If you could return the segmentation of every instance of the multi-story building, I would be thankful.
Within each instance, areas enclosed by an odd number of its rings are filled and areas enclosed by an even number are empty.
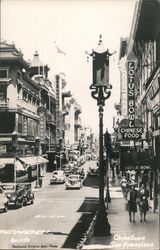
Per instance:
[[[7,180],[13,180],[13,171],[15,171],[14,157],[16,156],[17,160],[17,171],[19,171],[19,166],[21,166],[20,170],[24,169],[23,174],[24,178],[19,178],[20,181],[36,178],[38,172],[36,171],[37,165],[41,166],[39,169],[39,175],[41,174],[41,170],[44,169],[44,164],[49,161],[40,156],[38,161],[35,156],[36,152],[35,143],[35,139],[40,136],[39,133],[39,129],[41,126],[39,122],[40,118],[40,110],[42,98],[40,94],[42,87],[33,80],[29,75],[30,69],[30,65],[25,61],[21,52],[17,50],[14,44],[8,44],[5,42],[0,43],[0,150],[1,178]],[[15,147],[13,141],[13,137],[15,138],[16,133],[16,152],[12,152]],[[42,151],[38,143],[38,154],[42,155]],[[44,143],[43,139],[42,143]]]
[[[124,96],[123,100],[127,100],[126,108],[128,105],[127,116],[120,125],[127,125],[134,120],[134,127],[138,127],[138,122],[140,125],[141,133],[137,135],[139,139],[137,140],[130,139],[133,143],[134,149],[133,156],[138,158],[137,164],[139,168],[150,167],[151,174],[153,172],[154,212],[157,206],[157,193],[158,173],[160,158],[160,25],[159,27],[160,19],[160,2],[156,0],[147,1],[145,0],[141,0],[136,3],[130,35],[124,55],[120,59],[120,64],[122,67],[122,61],[126,62],[126,66],[127,80],[127,98]],[[134,81],[129,82],[130,79],[129,72],[134,75]],[[135,111],[130,114],[129,109],[129,101],[132,97],[130,104],[133,104],[130,111]],[[121,102],[120,109],[123,114],[125,114],[123,107],[123,103]],[[124,45],[123,41],[121,41],[121,50],[120,54],[122,54],[122,49]],[[137,152],[139,145],[141,148],[141,152]],[[131,69],[127,68],[130,62]],[[124,94],[121,88],[121,96]],[[130,118],[134,118],[131,122]],[[131,136],[135,136],[134,132]],[[131,91],[133,94],[131,97]]]
[[[72,98],[65,104],[67,105],[69,109],[68,110],[69,114],[66,117],[66,123],[67,129],[65,132],[65,137],[66,147],[70,147],[73,149],[77,149],[79,141],[78,134],[79,128],[81,128],[82,124],[80,116],[81,111],[82,113],[80,105],[78,104],[74,98]]]
[[[160,158],[160,24],[160,2],[156,0],[147,1],[141,0],[135,10],[134,16],[134,20],[129,41],[129,50],[128,52],[132,51],[136,58],[137,62],[136,79],[135,84],[136,94],[135,98],[136,108],[136,113],[138,118],[142,120],[144,124],[145,140],[147,142],[152,160],[151,163],[151,167],[153,172],[154,210],[157,208],[157,192],[158,174]]]

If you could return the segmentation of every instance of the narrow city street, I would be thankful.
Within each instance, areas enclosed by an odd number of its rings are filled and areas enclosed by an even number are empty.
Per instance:
[[[3,249],[14,248],[19,248],[21,249],[26,247],[29,248],[52,248],[71,247],[75,248],[77,241],[73,239],[72,235],[76,229],[75,225],[81,222],[82,217],[83,213],[80,209],[85,199],[93,197],[93,202],[96,197],[98,197],[98,183],[96,177],[87,177],[84,181],[84,186],[79,190],[65,190],[65,184],[49,185],[42,190],[35,192],[35,201],[33,205],[29,205],[25,207],[18,209],[11,209],[6,213],[0,213],[0,228],[1,246]],[[92,162],[87,162],[84,166],[85,171],[87,171],[88,167],[92,165],[96,164],[96,161],[90,161]]]

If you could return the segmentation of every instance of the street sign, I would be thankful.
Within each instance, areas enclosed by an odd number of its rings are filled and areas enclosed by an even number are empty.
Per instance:
[[[135,62],[133,61],[128,61],[128,111],[129,127],[131,128],[135,126],[135,84],[134,80],[135,70]]]
[[[149,170],[152,168],[148,165],[149,166],[139,166],[135,165],[137,166],[127,166],[126,165],[125,170],[139,170],[137,169],[144,170]]]

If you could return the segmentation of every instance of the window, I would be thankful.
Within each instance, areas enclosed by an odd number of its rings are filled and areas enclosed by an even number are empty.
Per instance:
[[[8,78],[8,69],[6,68],[0,68],[0,78]]]

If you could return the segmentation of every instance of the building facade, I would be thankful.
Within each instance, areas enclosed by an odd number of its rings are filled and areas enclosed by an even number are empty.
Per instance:
[[[120,54],[121,55],[120,62],[120,71],[122,76],[122,70],[126,68],[127,80],[127,96],[121,88],[121,96],[126,103],[127,112],[127,116],[121,100],[120,104],[120,112],[125,119],[119,123],[119,131],[126,131],[123,126],[128,126],[129,122],[133,122],[132,130],[139,128],[140,133],[136,135],[138,139],[132,139],[135,133],[130,134],[130,150],[132,141],[134,151],[132,159],[135,158],[139,169],[149,168],[151,173],[153,176],[153,195],[154,199],[153,208],[154,212],[157,208],[157,197],[159,182],[158,176],[159,172],[160,152],[160,25],[159,27],[160,19],[160,2],[156,0],[147,1],[145,0],[141,0],[136,3],[130,34],[127,44],[125,53],[122,53],[124,44],[121,39]],[[119,132],[120,141],[123,141],[124,134]],[[131,83],[131,74],[129,77],[129,73],[132,74],[133,81]],[[122,79],[121,80],[121,86],[123,86]],[[128,106],[133,103],[132,107]],[[124,143],[128,143],[126,139]],[[128,137],[129,134],[125,133]],[[127,156],[127,151],[125,155]]]
[[[38,155],[41,155],[38,162],[35,157],[36,153],[36,147],[35,139],[39,137],[40,125],[39,121],[40,119],[40,115],[38,111],[41,106],[41,95],[40,97],[41,86],[36,83],[29,75],[30,70],[30,66],[23,58],[23,54],[17,50],[14,44],[8,44],[5,42],[0,43],[0,145],[1,149],[0,154],[1,176],[2,180],[13,181],[15,168],[14,160],[16,156],[17,166],[17,173],[19,177],[17,180],[21,181],[25,181],[34,179],[41,175],[48,162],[42,155],[41,141],[38,145]],[[40,168],[36,168],[38,164]],[[14,140],[16,137],[16,143]],[[21,166],[19,170],[18,166]]]

